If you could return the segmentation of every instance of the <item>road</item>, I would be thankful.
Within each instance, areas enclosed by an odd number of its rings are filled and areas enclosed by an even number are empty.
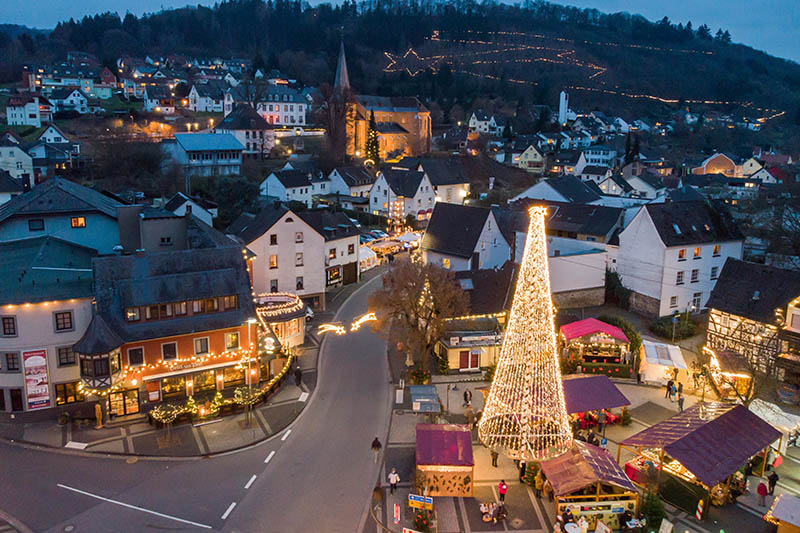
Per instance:
[[[128,463],[125,459],[77,456],[0,444],[0,506],[35,531],[64,531],[67,526],[78,532],[137,531],[148,529],[294,532],[313,531],[357,531],[378,472],[369,447],[376,434],[384,441],[388,428],[391,388],[389,384],[385,342],[365,327],[356,332],[326,338],[321,349],[317,387],[300,417],[279,436],[247,450],[215,458],[184,461],[169,460]],[[335,316],[344,325],[366,312],[368,294],[380,284],[378,277],[360,287]]]

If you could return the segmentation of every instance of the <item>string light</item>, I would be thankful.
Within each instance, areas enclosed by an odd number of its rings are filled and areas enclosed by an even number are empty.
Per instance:
[[[554,324],[554,308],[551,297],[544,221],[547,211],[545,206],[534,206],[529,209],[530,219],[525,248],[509,319],[495,373],[478,429],[479,438],[490,449],[503,452],[513,459],[542,461],[565,453],[572,445],[572,434],[567,415],[559,365]]]
[[[374,312],[370,312],[360,317],[353,321],[350,328],[350,332],[358,331],[364,323],[377,320],[376,313]]]
[[[318,326],[317,335],[322,334],[328,332],[333,332],[339,335],[343,335],[346,333],[346,329],[343,326],[335,324],[322,324]]]

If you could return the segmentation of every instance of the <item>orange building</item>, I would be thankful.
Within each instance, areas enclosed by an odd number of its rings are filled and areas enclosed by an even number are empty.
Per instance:
[[[703,161],[699,166],[692,169],[692,174],[698,175],[713,174],[723,174],[729,177],[742,177],[742,167],[737,165],[732,158],[723,153],[716,153]]]

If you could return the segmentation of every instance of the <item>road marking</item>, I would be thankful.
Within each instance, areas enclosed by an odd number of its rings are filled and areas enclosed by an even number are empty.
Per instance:
[[[221,518],[222,520],[226,520],[236,505],[236,502],[232,502],[225,512],[222,516]]]
[[[308,392],[304,392],[300,395],[299,400],[301,402],[305,402],[309,396],[309,394]]]
[[[64,489],[103,501],[131,509],[150,514],[175,521],[207,529],[212,529],[212,526],[199,523],[187,520],[173,516],[161,513],[133,505],[94,494],[58,483],[57,486]]]
[[[258,477],[254,474],[249,480],[244,487],[245,489],[249,489],[250,487],[256,479]]]
[[[292,429],[288,429],[284,434],[281,439],[281,441],[285,441],[291,433]]]
[[[264,462],[265,464],[269,463],[271,459],[272,459],[276,452],[274,451],[275,450],[271,451],[269,455],[265,458]]]

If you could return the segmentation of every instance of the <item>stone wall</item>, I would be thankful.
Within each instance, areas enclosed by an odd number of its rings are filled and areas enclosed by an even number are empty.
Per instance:
[[[605,287],[595,287],[593,288],[581,289],[570,291],[564,291],[552,294],[554,304],[557,308],[562,309],[600,306],[605,303]]]
[[[630,310],[637,313],[648,317],[657,318],[659,317],[660,307],[660,301],[657,299],[631,290],[630,297]]]

